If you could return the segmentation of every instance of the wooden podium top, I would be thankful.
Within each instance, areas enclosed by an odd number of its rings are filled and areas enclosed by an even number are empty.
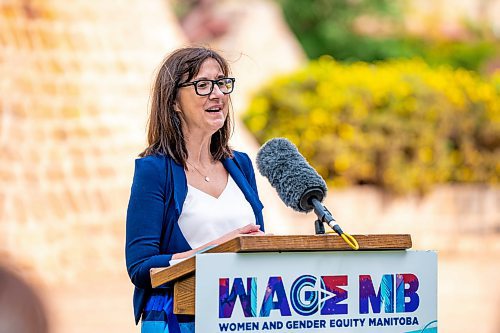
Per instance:
[[[340,251],[353,250],[344,242],[342,238],[335,234],[325,234],[323,235],[302,235],[270,236],[240,236],[217,246],[204,251],[204,253],[222,253],[233,252],[237,253],[254,252],[286,252],[309,251]],[[406,234],[381,234],[379,235],[353,235],[359,245],[359,250],[402,250],[411,248],[412,244],[410,235]],[[153,287],[157,287],[167,282],[176,280],[190,274],[194,273],[196,265],[195,257],[194,256],[169,267],[151,269],[151,281]]]

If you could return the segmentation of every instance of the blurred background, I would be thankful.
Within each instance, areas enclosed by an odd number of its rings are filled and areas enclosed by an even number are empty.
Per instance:
[[[272,137],[283,136],[291,139],[330,185],[326,204],[346,231],[353,233],[411,233],[415,249],[439,251],[439,327],[441,332],[500,333],[500,268],[500,0],[218,0],[135,0],[75,1],[51,0],[0,0],[0,262],[26,279],[42,297],[48,311],[52,332],[140,332],[133,322],[132,289],[124,264],[124,226],[135,157],[144,148],[149,94],[154,72],[164,56],[176,48],[195,44],[216,48],[230,61],[238,86],[232,95],[237,127],[231,142],[254,157],[260,145]],[[313,216],[297,214],[284,206],[266,180],[257,176],[268,231],[278,234],[314,234]]]

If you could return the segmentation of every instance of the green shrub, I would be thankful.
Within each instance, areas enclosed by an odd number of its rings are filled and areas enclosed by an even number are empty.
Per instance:
[[[404,60],[373,64],[361,63],[341,64],[328,57],[323,57],[294,73],[273,79],[256,94],[244,116],[244,122],[261,144],[272,137],[286,137],[296,144],[301,152],[327,181],[335,186],[359,184],[373,184],[395,193],[426,192],[434,183],[463,182],[498,183],[500,171],[500,75],[492,80],[483,79],[473,72],[445,67],[431,68],[421,60]]]
[[[277,0],[282,8],[285,19],[310,59],[315,59],[324,54],[328,54],[339,60],[360,60],[367,61],[382,60],[388,58],[407,56],[414,54],[396,38],[391,37],[385,38],[376,38],[360,35],[355,31],[354,22],[359,16],[368,15],[389,22],[398,28],[402,27],[401,15],[403,5],[402,1],[388,0],[360,0],[356,1],[346,0],[313,0],[307,1],[285,0]]]
[[[442,65],[447,64],[455,68],[463,68],[480,72],[484,70],[484,66],[500,55],[500,47],[497,43],[486,41],[467,42],[451,41],[431,41],[423,42],[413,44],[416,46],[413,54],[419,56],[431,65]]]
[[[348,62],[359,61],[373,62],[382,60],[419,57],[434,65],[448,64],[456,68],[464,68],[477,71],[483,70],[483,66],[500,55],[500,47],[497,39],[492,38],[493,32],[486,22],[477,24],[484,25],[485,32],[474,32],[474,27],[469,26],[468,30],[474,38],[465,41],[453,40],[448,40],[441,38],[424,38],[412,37],[404,28],[405,1],[395,0],[312,0],[308,1],[286,0],[277,0],[282,8],[285,19],[306,53],[310,59],[316,59],[325,54],[333,56],[336,60]],[[377,36],[360,34],[356,29],[355,20],[363,16],[369,16],[392,27],[392,32]]]

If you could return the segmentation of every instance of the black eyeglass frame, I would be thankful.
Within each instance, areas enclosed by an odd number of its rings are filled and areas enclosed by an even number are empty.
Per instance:
[[[235,78],[227,77],[223,77],[215,80],[206,79],[202,79],[178,84],[177,87],[180,88],[188,86],[193,85],[195,89],[195,93],[200,96],[206,96],[210,95],[213,91],[215,84],[220,81],[229,79],[232,83],[232,87],[231,91],[227,92],[224,92],[221,90],[222,93],[226,95],[232,93],[234,89]],[[205,94],[200,94],[198,91],[197,83],[205,81],[211,82],[211,88],[209,92]]]

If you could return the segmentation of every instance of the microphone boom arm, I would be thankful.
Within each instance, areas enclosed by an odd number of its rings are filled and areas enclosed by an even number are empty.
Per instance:
[[[335,219],[329,211],[317,198],[313,196],[310,200],[310,202],[313,206],[314,211],[318,218],[316,225],[316,230],[320,232],[321,228],[318,228],[317,224],[326,223],[349,245],[352,249],[357,250],[359,249],[359,245],[355,238],[348,234],[343,232],[339,225],[337,224]],[[324,234],[324,227],[323,232]]]
[[[337,224],[335,219],[328,209],[323,205],[322,205],[320,201],[314,197],[312,198],[311,199],[311,204],[313,205],[313,209],[315,213],[320,221],[328,224],[337,234],[341,235],[344,233],[343,232],[339,225]]]

